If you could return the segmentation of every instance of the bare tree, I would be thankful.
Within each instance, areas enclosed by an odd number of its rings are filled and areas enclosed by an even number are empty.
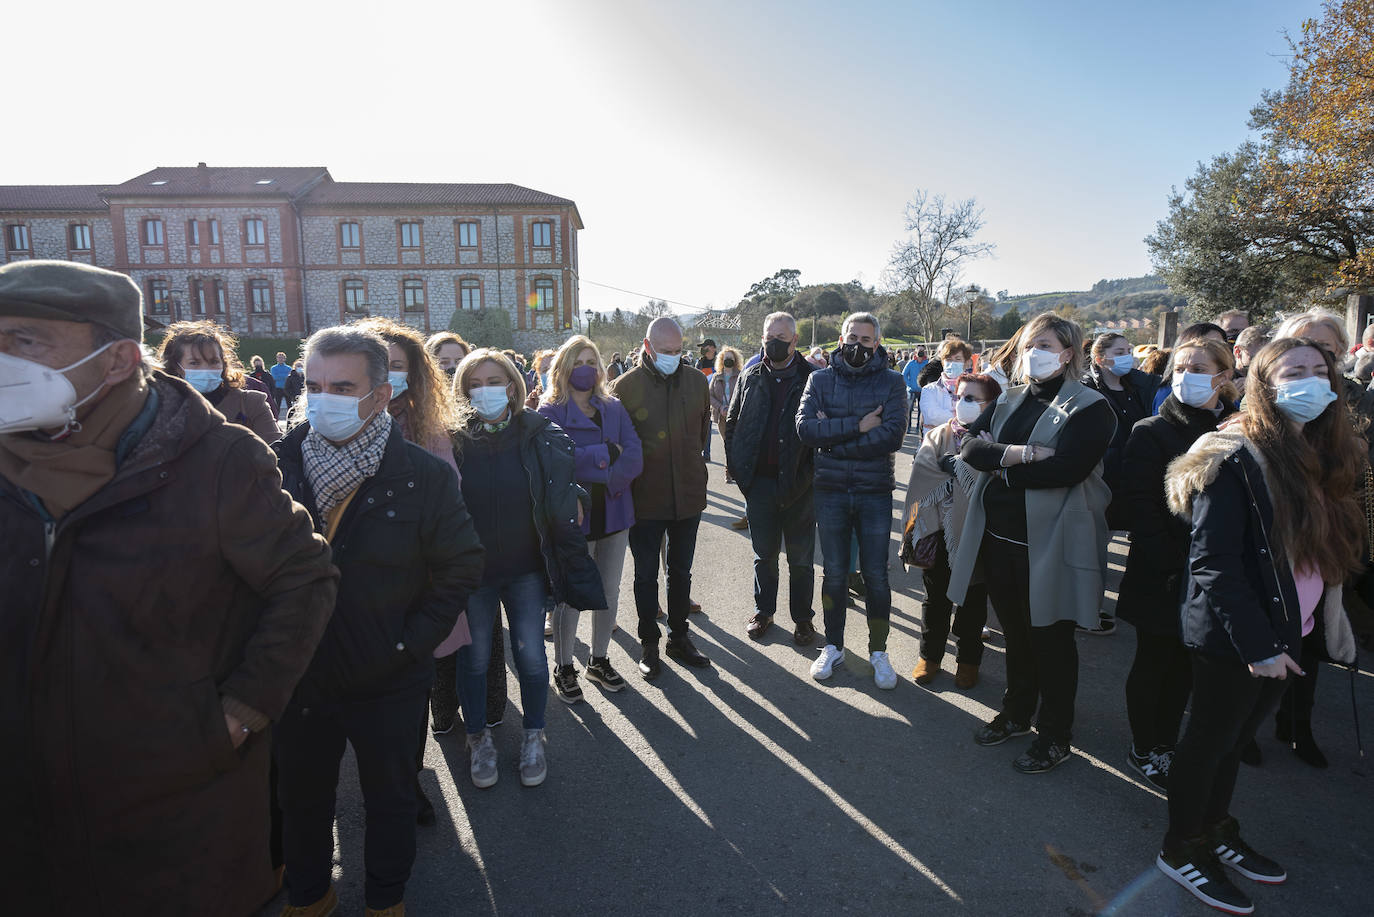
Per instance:
[[[984,227],[983,213],[975,198],[948,203],[943,195],[921,190],[906,204],[905,221],[908,237],[895,243],[885,276],[886,285],[911,311],[929,339],[934,337],[937,318],[962,275],[962,267],[972,261],[991,254],[996,245],[975,238]],[[942,286],[946,292],[946,302],[941,302],[935,295]]]

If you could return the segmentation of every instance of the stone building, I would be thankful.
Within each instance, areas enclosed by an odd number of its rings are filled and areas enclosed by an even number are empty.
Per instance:
[[[580,317],[577,277],[577,232],[584,227],[574,201],[511,184],[335,182],[325,167],[209,167],[203,163],[195,167],[161,167],[117,185],[0,186],[0,222],[4,262],[37,257],[78,260],[127,273],[144,289],[146,317],[154,326],[192,318],[217,320],[244,338],[301,336],[356,316],[384,314],[428,333],[447,328],[456,309],[502,308],[509,311],[519,349],[548,346],[565,337]]]

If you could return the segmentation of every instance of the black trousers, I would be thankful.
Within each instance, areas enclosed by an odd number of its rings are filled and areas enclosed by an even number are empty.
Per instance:
[[[334,844],[333,829],[339,769],[346,743],[354,747],[366,816],[364,851],[366,906],[382,910],[402,901],[415,857],[416,802],[415,750],[423,734],[426,691],[420,690],[374,699],[289,708],[274,730],[274,751],[278,765],[278,792],[283,814],[283,853],[289,881],[289,903],[304,907],[324,897],[330,884]]]
[[[1075,638],[1076,622],[1068,620],[1042,627],[1032,626],[1029,599],[1029,565],[1027,548],[998,539],[989,534],[984,536],[980,553],[984,571],[996,571],[987,577],[987,592],[1001,622],[1006,643],[1007,686],[1003,697],[1002,714],[1017,724],[1035,723],[1041,736],[1055,742],[1067,745],[1071,740],[1078,675],[1078,657]]]
[[[1134,748],[1138,754],[1145,754],[1155,747],[1172,748],[1176,745],[1192,685],[1192,663],[1189,652],[1176,635],[1161,635],[1137,629],[1136,648],[1132,666],[1126,681],[1126,705]]]
[[[1310,724],[1315,701],[1315,695],[1318,675],[1325,652],[1323,631],[1319,620],[1318,625],[1302,640],[1299,664],[1306,675],[1297,676],[1290,673],[1287,679],[1287,688],[1282,696],[1276,717],[1276,723],[1292,728],[1298,722]]]
[[[958,642],[956,661],[960,664],[979,666],[984,652],[982,630],[987,620],[988,591],[985,584],[970,584],[965,601],[956,612],[947,594],[952,572],[947,548],[942,537],[938,542],[935,565],[921,572],[926,596],[922,611],[923,625],[920,656],[938,667],[944,656],[953,618],[953,632]]]
[[[667,620],[670,640],[687,637],[690,602],[691,574],[700,519],[700,514],[679,520],[639,520],[630,528],[628,540],[634,563],[633,589],[638,619],[638,636],[641,642],[657,644],[661,634],[657,622],[658,594],[659,550],[666,533],[667,585]]]
[[[1168,799],[1169,827],[1164,840],[1165,851],[1175,851],[1198,838],[1228,816],[1239,767],[1240,750],[1254,737],[1258,725],[1274,712],[1287,685],[1284,679],[1253,677],[1239,658],[1220,658],[1195,652],[1191,653],[1193,676],[1191,712],[1184,735],[1178,744],[1170,770]]]

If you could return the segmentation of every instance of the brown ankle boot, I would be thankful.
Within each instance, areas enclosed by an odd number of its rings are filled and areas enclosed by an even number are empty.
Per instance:
[[[956,687],[962,689],[970,689],[976,686],[978,682],[979,666],[960,663],[956,667],[956,671],[954,681]]]
[[[335,913],[338,907],[338,900],[335,890],[331,884],[324,897],[307,906],[292,906],[288,904],[282,911],[280,917],[329,917]]]
[[[941,671],[940,666],[921,657],[911,673],[916,684],[923,686],[928,685],[934,681]]]
[[[379,910],[368,907],[365,911],[365,917],[405,917],[405,908],[404,901],[384,909]]]

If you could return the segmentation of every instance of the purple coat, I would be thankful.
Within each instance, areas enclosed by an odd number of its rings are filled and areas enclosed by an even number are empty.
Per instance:
[[[575,479],[580,484],[603,484],[606,488],[606,531],[614,532],[629,528],[635,520],[630,484],[643,470],[641,444],[626,410],[617,398],[593,396],[592,403],[600,412],[604,429],[599,427],[570,400],[562,404],[541,403],[538,412],[561,428],[575,443]],[[615,463],[611,464],[608,443],[615,443],[621,448],[621,454]],[[590,531],[590,513],[584,515],[582,528],[584,535]]]

